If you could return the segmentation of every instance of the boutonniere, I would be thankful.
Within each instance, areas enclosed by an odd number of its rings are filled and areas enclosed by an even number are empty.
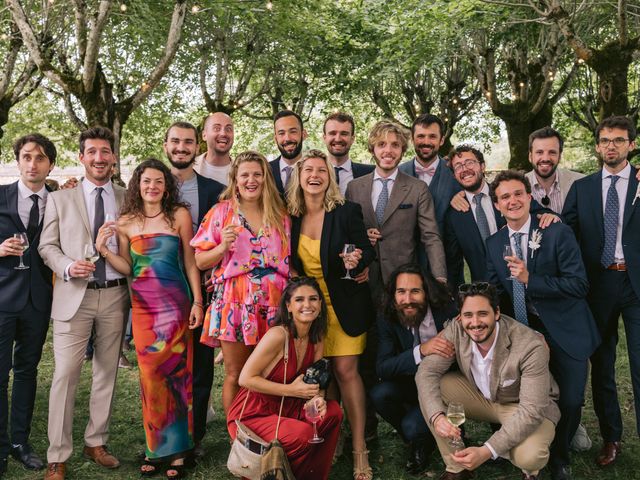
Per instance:
[[[640,182],[636,190],[635,196],[632,202],[632,207],[638,199],[639,197],[640,199]]]
[[[529,248],[531,251],[531,258],[533,258],[535,252],[541,245],[542,236],[542,232],[538,229],[534,229],[532,233],[531,238],[528,244]]]

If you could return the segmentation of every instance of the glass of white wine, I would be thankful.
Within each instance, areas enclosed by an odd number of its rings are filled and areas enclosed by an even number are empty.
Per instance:
[[[503,248],[503,259],[504,257],[506,262],[506,257],[511,257],[515,256],[513,249],[511,245],[512,244],[505,244]],[[515,279],[517,278],[510,274],[507,278],[507,280],[517,280]]]
[[[342,251],[343,257],[343,261],[347,261],[350,259],[351,255],[356,249],[356,245],[354,244],[345,244]],[[346,264],[345,266],[346,274],[340,279],[354,280],[354,279],[350,274],[350,269],[346,268]]]
[[[94,263],[100,258],[92,243],[84,244],[84,260],[89,262]],[[97,280],[92,273],[87,279],[89,282]]]
[[[107,245],[114,247],[117,251],[117,238],[116,231],[115,227],[110,227],[111,231],[114,233],[107,241]],[[115,216],[112,214],[108,213],[106,214],[105,215],[105,223],[111,222],[115,222]]]
[[[460,427],[464,423],[466,418],[463,403],[452,402],[448,404],[447,413],[447,419],[450,423],[456,427]],[[449,445],[456,450],[464,449],[464,443],[461,437],[455,437],[449,441]]]
[[[14,233],[13,238],[18,240],[20,243],[19,247],[22,251],[19,258],[19,265],[13,268],[19,270],[29,269],[29,266],[24,265],[23,260],[23,255],[26,250],[29,246],[29,242],[27,234],[24,232]]]

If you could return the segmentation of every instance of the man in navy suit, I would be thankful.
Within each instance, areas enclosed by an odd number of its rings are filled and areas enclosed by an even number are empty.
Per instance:
[[[284,110],[277,113],[274,117],[274,137],[277,147],[280,152],[280,156],[270,162],[277,189],[284,196],[286,188],[295,164],[301,157],[303,147],[303,143],[307,136],[307,132],[304,128],[302,118],[295,112],[288,110]]]
[[[195,234],[203,217],[218,200],[219,195],[226,188],[221,183],[200,175],[194,171],[194,162],[198,151],[197,130],[192,124],[185,122],[174,122],[165,133],[164,151],[171,165],[171,172],[178,180],[181,200],[189,204]],[[194,423],[194,441],[196,445],[196,455],[202,455],[201,442],[206,432],[207,414],[214,373],[214,349],[199,342],[203,327],[199,327],[193,330],[193,401]],[[205,290],[202,297],[207,299]]]
[[[323,127],[323,137],[328,153],[328,157],[335,169],[336,179],[341,192],[344,195],[349,182],[354,179],[370,173],[375,169],[375,165],[370,165],[358,163],[351,161],[349,157],[350,149],[355,139],[355,123],[352,116],[343,112],[334,112],[325,119]]]
[[[435,441],[428,428],[420,410],[416,385],[414,377],[424,356],[434,354],[453,359],[455,354],[453,344],[438,335],[446,320],[455,317],[456,310],[444,286],[430,278],[426,280],[418,264],[404,264],[391,274],[386,291],[384,314],[378,317],[378,347],[376,369],[381,381],[369,393],[378,414],[394,427],[411,447],[406,469],[409,474],[419,474],[427,468],[430,454],[435,448]]]
[[[52,142],[41,134],[31,134],[18,139],[13,146],[20,177],[16,183],[0,186],[0,478],[6,472],[9,453],[29,469],[42,469],[44,465],[41,459],[30,449],[29,440],[37,383],[37,369],[49,325],[52,297],[52,272],[43,262],[38,252],[42,222],[48,193],[44,181],[55,165],[57,152]],[[29,241],[29,247],[24,253],[14,235],[19,232],[26,233]],[[13,382],[10,417],[7,393],[10,372],[13,367]],[[27,269],[17,270],[20,254]],[[8,432],[10,418],[10,436]]]
[[[599,465],[604,466],[612,464],[621,450],[622,422],[615,378],[616,349],[618,338],[618,317],[622,315],[626,332],[630,369],[634,395],[637,431],[640,432],[640,210],[638,205],[639,183],[627,159],[628,155],[635,147],[636,130],[632,121],[625,117],[617,116],[604,119],[595,130],[596,149],[603,163],[603,169],[573,183],[564,205],[563,214],[567,224],[573,228],[578,239],[590,284],[588,300],[602,338],[602,343],[592,357],[592,385],[594,408],[598,417],[603,446],[597,459]]]
[[[586,300],[589,285],[577,242],[569,226],[557,222],[544,230],[540,229],[537,218],[530,214],[531,187],[525,176],[520,172],[509,170],[497,175],[491,185],[491,195],[495,206],[506,219],[507,226],[486,240],[488,280],[497,286],[500,293],[508,295],[512,302],[514,318],[543,334],[550,349],[550,370],[559,386],[561,419],[557,425],[555,438],[552,444],[549,464],[552,480],[570,479],[570,443],[580,422],[589,358],[600,342],[600,336]],[[505,246],[511,246],[513,254],[505,256]]]

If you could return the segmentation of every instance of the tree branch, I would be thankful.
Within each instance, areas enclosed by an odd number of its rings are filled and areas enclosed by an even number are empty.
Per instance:
[[[618,0],[618,10],[617,14],[618,20],[618,24],[619,38],[621,46],[626,46],[629,40],[628,33],[628,26],[627,11],[626,7],[627,1],[625,0]]]
[[[101,0],[96,18],[90,32],[86,45],[86,51],[83,64],[83,77],[82,79],[85,92],[92,92],[96,73],[98,60],[98,54],[100,47],[103,32],[107,22],[112,2],[112,0]]]
[[[84,63],[87,48],[86,11],[86,0],[74,0],[75,6],[74,14],[76,27],[76,37],[79,59],[80,64]]]

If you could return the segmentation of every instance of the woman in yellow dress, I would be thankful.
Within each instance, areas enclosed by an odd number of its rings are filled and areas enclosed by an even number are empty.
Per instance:
[[[289,212],[292,218],[291,235],[291,271],[316,278],[324,295],[328,309],[328,330],[324,343],[324,355],[332,359],[333,370],[351,428],[353,437],[354,475],[355,480],[370,480],[372,476],[364,437],[365,419],[365,393],[363,383],[358,371],[358,357],[364,350],[366,342],[366,330],[375,317],[368,283],[343,278],[348,271],[353,278],[363,271],[374,259],[375,253],[367,237],[360,206],[344,199],[335,180],[334,169],[329,163],[325,154],[317,150],[311,150],[303,156],[294,169],[287,193]],[[345,244],[355,245],[355,251],[346,255],[342,254]]]

